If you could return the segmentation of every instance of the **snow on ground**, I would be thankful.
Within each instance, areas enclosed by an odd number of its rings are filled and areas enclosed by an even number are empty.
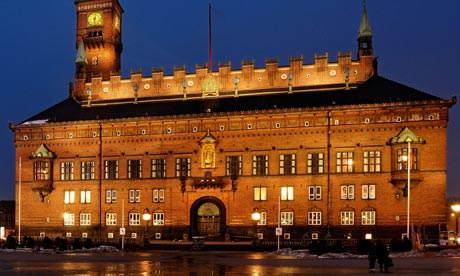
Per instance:
[[[332,259],[365,259],[369,256],[365,255],[358,255],[350,253],[327,253],[319,255],[310,254],[308,250],[293,250],[289,248],[285,248],[274,252],[272,254],[284,256],[290,256],[298,258],[309,258]],[[432,251],[421,252],[416,250],[405,252],[391,252],[390,257],[394,258],[417,257],[423,257],[427,256],[436,257],[460,257],[460,248],[456,249],[449,249],[441,250],[436,252]]]
[[[30,248],[26,248],[6,249],[0,249],[0,253],[3,252],[16,252],[18,253],[23,252],[28,253],[37,252],[45,254],[67,253],[100,253],[115,252],[119,252],[119,250],[115,247],[111,246],[101,245],[102,246],[91,248],[85,248],[73,250],[67,250],[61,251],[53,249],[45,249],[41,248],[38,250]]]

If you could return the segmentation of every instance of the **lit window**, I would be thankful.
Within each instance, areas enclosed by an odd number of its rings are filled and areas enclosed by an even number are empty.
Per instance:
[[[380,172],[381,170],[381,152],[379,151],[367,151],[363,152],[363,171],[366,172]]]
[[[324,173],[324,154],[322,153],[308,153],[307,156],[307,173],[310,174],[317,174]]]
[[[290,200],[294,200],[294,187],[281,187],[281,200],[285,200],[283,201]]]
[[[130,189],[129,192],[129,202],[132,203],[139,203],[140,201],[140,190],[138,189]]]
[[[87,213],[81,213],[80,216],[80,225],[83,226],[87,226],[91,224],[91,214]]]
[[[61,165],[60,170],[60,179],[63,180],[73,180],[74,178],[74,162],[61,162],[60,165]]]
[[[280,215],[281,217],[281,225],[293,225],[294,223],[294,212],[290,211],[282,211]]]
[[[106,203],[116,203],[117,201],[117,190],[113,189],[108,189],[110,190],[106,190]]]
[[[354,211],[350,211],[352,210],[348,211],[342,211],[341,214],[341,225],[354,225]]]
[[[283,154],[279,156],[280,160],[280,165],[279,163],[280,169],[280,174],[283,175],[288,175],[295,174],[296,172],[296,155],[294,154]]]
[[[64,213],[64,225],[67,226],[73,226],[75,223],[75,214],[71,213],[66,213],[68,212]]]
[[[191,173],[191,159],[189,158],[176,158],[176,177],[190,177]]]
[[[257,221],[257,225],[266,225],[267,223],[267,212],[265,211],[260,211],[260,218],[258,222]]]
[[[267,187],[260,186],[258,187],[254,187],[254,200],[257,201],[263,201],[267,200]]]
[[[81,180],[91,180],[95,179],[95,162],[93,161],[84,161],[82,162],[81,163]]]
[[[91,203],[91,192],[87,190],[82,190],[80,193],[80,203],[83,204],[87,204]]]
[[[408,159],[407,148],[400,148],[402,149],[397,149],[397,170],[402,171],[407,171],[408,169]],[[410,162],[411,164],[410,169],[413,170],[418,170],[418,156],[417,149],[415,148],[411,148]]]
[[[341,185],[341,199],[344,200],[349,200],[354,199],[354,185]]]
[[[129,213],[128,222],[129,222],[129,226],[136,226],[140,225],[140,213],[136,213],[132,212],[133,213]]]
[[[339,173],[349,173],[353,172],[353,152],[337,152],[336,155],[336,172]]]
[[[362,199],[375,199],[376,197],[376,185],[374,184],[364,184],[366,185],[362,185]]]
[[[109,226],[113,226],[117,225],[117,214],[114,212],[107,212],[106,215],[106,225]]]
[[[128,178],[131,179],[138,179],[142,178],[142,160],[136,159],[138,160],[128,160]]]
[[[151,162],[151,172],[152,178],[165,178],[166,176],[166,160],[165,158],[161,158],[159,159],[152,159]]]
[[[153,213],[153,225],[156,226],[164,225],[164,212],[160,211],[157,211]]]
[[[253,165],[252,167],[253,171],[253,175],[268,175],[268,155],[254,155],[253,158]]]
[[[34,169],[34,180],[37,181],[46,180],[50,180],[51,175],[50,170],[50,162],[48,161],[38,161],[33,163]]]
[[[321,200],[321,192],[322,186],[312,185],[308,187],[308,192],[309,200]]]
[[[367,211],[362,211],[362,225],[375,225],[376,212],[373,210],[365,210]]]
[[[321,220],[321,215],[322,215],[321,211],[311,211],[309,212],[308,213],[308,225],[321,225],[322,221]]]
[[[242,156],[227,156],[226,159],[226,176],[238,176],[242,174]]]
[[[163,189],[153,189],[153,202],[158,203],[163,203],[165,200],[165,190]]]
[[[67,204],[71,204],[75,203],[75,192],[73,191],[65,191],[64,194],[64,203]]]
[[[118,160],[105,160],[104,163],[104,171],[105,179],[118,179],[118,168],[119,170]]]

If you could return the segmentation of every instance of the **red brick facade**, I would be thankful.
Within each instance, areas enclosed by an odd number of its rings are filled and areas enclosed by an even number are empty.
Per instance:
[[[315,57],[315,64],[304,65],[301,58],[291,58],[289,66],[279,67],[276,60],[267,60],[266,68],[254,68],[254,62],[243,62],[241,70],[232,70],[229,64],[220,64],[218,71],[208,75],[207,68],[196,67],[196,74],[185,74],[185,68],[176,68],[173,76],[164,76],[162,70],[152,70],[152,76],[144,77],[141,72],[133,72],[131,78],[122,80],[115,70],[120,59],[106,56],[119,53],[111,45],[106,48],[91,48],[94,38],[87,38],[87,18],[93,11],[102,11],[104,19],[102,29],[115,12],[121,17],[121,8],[116,0],[96,1],[77,1],[78,31],[83,33],[87,58],[101,55],[99,67],[92,66],[89,60],[84,72],[94,77],[78,73],[70,95],[81,102],[81,109],[89,112],[108,105],[129,106],[134,109],[138,104],[159,101],[186,104],[196,99],[204,99],[206,112],[158,116],[147,114],[143,116],[107,119],[85,119],[55,122],[32,120],[12,126],[16,148],[16,202],[21,205],[21,225],[24,235],[62,236],[70,232],[72,237],[119,238],[119,230],[123,223],[128,237],[143,235],[146,226],[141,217],[147,207],[154,220],[148,222],[149,235],[167,239],[183,239],[183,235],[236,236],[251,236],[255,229],[266,238],[274,238],[280,215],[283,231],[293,238],[317,235],[321,238],[330,235],[338,239],[348,234],[361,239],[365,233],[371,233],[376,237],[399,237],[406,232],[407,216],[407,170],[402,159],[409,144],[394,142],[405,130],[417,140],[410,144],[413,151],[410,198],[410,221],[413,225],[436,229],[445,223],[446,169],[446,133],[449,108],[456,100],[407,101],[357,104],[311,106],[308,102],[303,107],[217,112],[213,99],[226,98],[243,99],[249,95],[269,96],[273,94],[310,93],[343,91],[353,98],[353,92],[376,74],[372,56],[360,56],[352,62],[351,53],[338,55],[338,63],[329,63],[327,55]],[[254,207],[263,213],[263,218],[255,228],[251,218]],[[64,214],[73,214],[75,219],[65,222]],[[287,198],[279,201],[285,190]],[[164,160],[165,169],[160,165],[159,160]],[[102,71],[101,77],[91,73]]]

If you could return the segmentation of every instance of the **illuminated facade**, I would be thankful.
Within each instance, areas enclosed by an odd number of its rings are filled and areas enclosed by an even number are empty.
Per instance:
[[[240,69],[232,69],[230,64],[220,64],[217,72],[209,72],[208,66],[197,66],[194,74],[187,74],[184,67],[175,67],[173,75],[165,75],[162,69],[153,69],[148,77],[141,71],[132,71],[130,78],[122,79],[120,75],[122,44],[122,8],[117,0],[76,0],[77,24],[77,49],[75,83],[70,89],[68,98],[20,123],[10,125],[16,148],[16,202],[21,205],[21,228],[24,235],[68,236],[101,239],[119,239],[122,226],[126,229],[126,238],[142,236],[147,222],[149,236],[161,239],[181,239],[197,235],[217,239],[253,235],[255,230],[266,239],[274,238],[279,219],[284,234],[281,238],[327,237],[342,238],[346,235],[362,239],[365,233],[373,233],[375,237],[399,237],[407,231],[408,169],[410,167],[410,223],[417,227],[436,230],[445,223],[446,169],[446,135],[449,109],[457,99],[442,99],[378,76],[373,52],[372,32],[364,9],[359,32],[357,57],[353,60],[351,52],[337,54],[337,62],[329,62],[329,55],[315,55],[314,64],[303,64],[303,57],[291,57],[288,66],[280,66],[277,59],[267,59],[265,68],[254,68],[254,61],[243,61]],[[262,217],[254,228],[250,214],[257,207]],[[151,221],[142,221],[143,212],[151,213]],[[410,158],[407,141],[411,141]]]

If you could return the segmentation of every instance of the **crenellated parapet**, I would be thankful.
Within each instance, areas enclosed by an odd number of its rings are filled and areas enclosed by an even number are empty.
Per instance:
[[[112,73],[109,80],[103,80],[102,76],[93,73],[86,82],[83,75],[76,75],[75,88],[72,95],[85,105],[89,106],[96,105],[100,102],[106,104],[112,101],[121,102],[131,101],[135,102],[174,97],[181,97],[185,99],[200,97],[220,97],[237,96],[266,91],[271,93],[284,91],[288,93],[295,92],[297,88],[307,89],[311,87],[343,86],[344,88],[363,82],[375,73],[375,69],[373,65],[373,59],[364,57],[358,60],[352,60],[351,52],[337,54],[337,61],[330,63],[328,53],[320,55],[314,54],[314,64],[303,64],[303,56],[291,57],[287,66],[281,66],[277,58],[266,58],[264,67],[256,68],[254,60],[242,61],[240,69],[231,69],[231,63],[219,63],[218,72],[208,72],[208,65],[195,65],[195,73],[187,73],[185,65],[181,66],[174,66],[173,75],[165,75],[163,68],[152,68],[150,76],[144,76],[142,70],[131,70],[131,77],[122,79],[119,73]],[[209,87],[219,87],[217,93],[208,93]],[[90,105],[88,98],[90,94]]]

